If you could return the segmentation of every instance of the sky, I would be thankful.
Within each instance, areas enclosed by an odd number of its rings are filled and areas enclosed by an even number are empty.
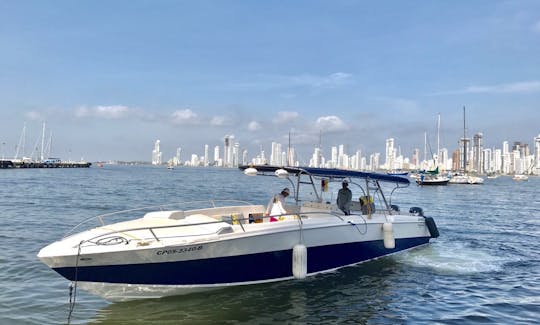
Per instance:
[[[308,162],[314,147],[321,143],[324,155],[330,156],[330,147],[344,144],[347,152],[384,153],[386,138],[394,138],[403,155],[411,157],[414,147],[423,150],[425,132],[431,148],[437,148],[437,115],[441,115],[440,146],[454,151],[463,132],[463,107],[466,107],[467,135],[483,132],[485,148],[502,148],[502,141],[523,141],[532,146],[533,138],[540,134],[540,0],[505,1],[358,1],[346,0],[324,1],[120,1],[0,1],[0,136],[2,156],[12,157],[15,153],[25,124],[25,156],[40,143],[42,123],[46,122],[46,139],[52,138],[51,156],[67,159],[94,161],[115,160],[150,160],[154,142],[160,138],[164,161],[174,156],[178,147],[182,148],[182,160],[190,159],[192,152],[202,156],[204,145],[223,146],[224,135],[233,135],[252,158],[263,148],[269,154],[272,140],[287,145],[289,136],[301,162]]]

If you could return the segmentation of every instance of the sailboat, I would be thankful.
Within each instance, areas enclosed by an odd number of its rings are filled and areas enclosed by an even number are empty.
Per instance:
[[[437,134],[437,155],[432,155],[436,168],[433,170],[429,170],[420,172],[416,179],[416,183],[419,185],[447,185],[451,178],[439,174],[439,170],[438,155],[440,150],[439,147],[439,141],[440,119],[440,114],[438,115]],[[427,136],[425,133],[425,139],[424,152],[426,152]],[[431,146],[430,149],[431,152]]]
[[[484,179],[480,177],[467,174],[467,150],[468,150],[467,146],[466,125],[466,120],[465,107],[463,107],[463,128],[464,132],[463,139],[463,155],[462,153],[463,161],[463,168],[461,173],[452,176],[449,182],[451,184],[465,184],[476,185],[484,183]]]

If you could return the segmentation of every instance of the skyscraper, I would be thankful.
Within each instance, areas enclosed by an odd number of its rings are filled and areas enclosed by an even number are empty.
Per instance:
[[[203,166],[208,166],[209,164],[209,148],[208,144],[205,144],[204,149],[204,155]]]
[[[214,149],[214,162],[213,162],[215,166],[221,166],[220,160],[219,156],[220,156],[219,150],[220,148],[219,146],[215,146]]]
[[[394,138],[390,138],[386,140],[386,149],[385,154],[386,152],[385,161],[385,167],[388,171],[394,168],[395,155],[394,142]]]
[[[160,140],[156,140],[154,147],[154,149],[152,152],[152,164],[155,165],[161,165],[162,163],[162,153],[160,150]]]
[[[229,163],[230,159],[231,151],[230,152],[231,146],[231,140],[229,135],[225,135],[224,139],[224,143],[223,162],[223,166],[228,167],[229,167]]]
[[[483,164],[483,158],[482,154],[483,150],[483,135],[482,133],[478,133],[473,136],[473,163],[472,168],[479,173],[482,173],[484,169]]]
[[[471,166],[469,151],[470,151],[470,140],[471,139],[463,137],[465,138],[461,138],[459,143],[460,147],[460,160],[459,162],[460,170],[466,173],[467,172],[469,171],[469,166]]]
[[[534,138],[534,161],[535,165],[533,171],[534,174],[536,175],[540,175],[540,133],[538,136]]]

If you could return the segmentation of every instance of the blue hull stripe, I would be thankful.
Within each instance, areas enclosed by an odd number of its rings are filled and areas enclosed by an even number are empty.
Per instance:
[[[292,277],[292,249],[287,250],[238,256],[234,256],[186,261],[121,265],[91,266],[78,267],[77,274],[77,281],[158,285],[195,285],[261,281],[288,277]],[[361,242],[340,244],[308,248],[307,267],[308,273],[313,273],[357,263],[392,253],[424,244],[429,242],[429,237],[421,237],[417,238],[396,239],[396,249],[385,249],[382,241]],[[64,267],[53,269],[69,280],[75,280],[75,267]]]

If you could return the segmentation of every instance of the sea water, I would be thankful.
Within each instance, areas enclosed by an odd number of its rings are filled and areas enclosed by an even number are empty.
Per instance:
[[[220,323],[269,324],[276,323],[299,324],[428,324],[472,324],[476,323],[533,324],[540,320],[540,178],[530,177],[528,182],[515,182],[509,176],[486,180],[484,185],[452,185],[436,187],[420,187],[414,184],[393,194],[391,202],[406,210],[412,206],[419,206],[437,222],[441,236],[427,246],[310,278],[269,284],[233,287],[204,293],[150,300],[113,303],[79,290],[71,320],[71,324],[204,324]],[[41,248],[60,238],[74,226],[86,218],[119,210],[145,206],[205,199],[236,199],[262,204],[290,183],[273,177],[247,177],[235,169],[203,168],[177,168],[171,171],[164,167],[106,165],[102,168],[0,170],[0,324],[60,324],[68,322],[69,282],[40,262],[36,255]]]

